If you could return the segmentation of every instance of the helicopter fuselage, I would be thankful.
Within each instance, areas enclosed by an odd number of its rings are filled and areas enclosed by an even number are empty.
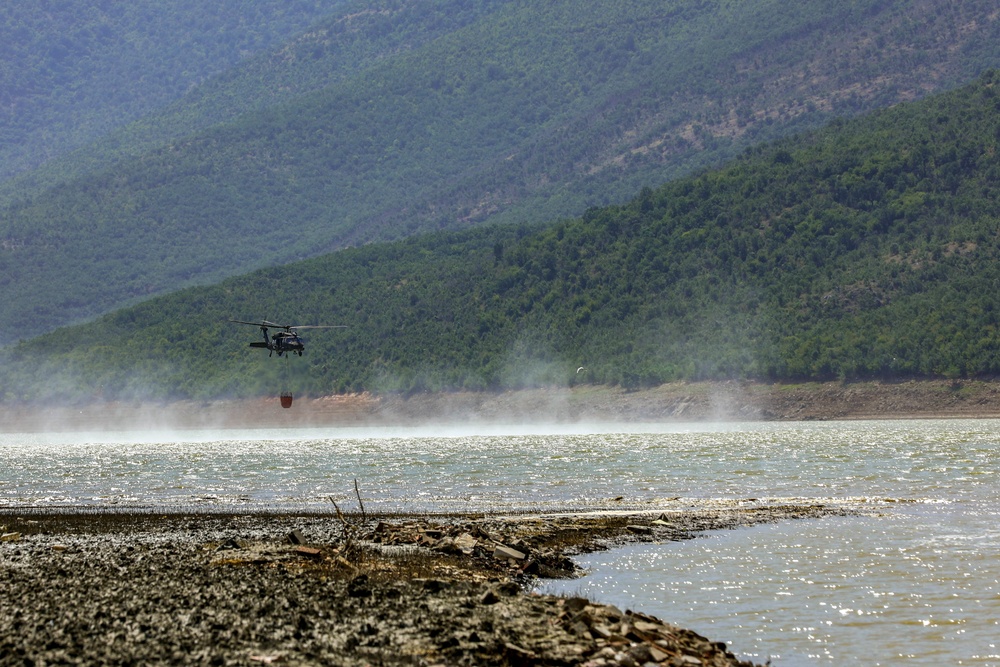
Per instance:
[[[262,327],[263,342],[250,342],[251,347],[268,349],[272,353],[276,353],[279,357],[286,353],[296,353],[301,357],[304,351],[304,342],[296,333],[292,332],[280,331],[268,337],[268,332],[266,328]]]
[[[230,322],[240,324],[258,326],[261,332],[263,340],[249,343],[250,347],[268,349],[270,357],[274,352],[280,357],[286,353],[302,355],[304,351],[304,341],[295,330],[299,328],[312,329],[322,329],[345,328],[345,325],[283,325],[265,320],[258,322],[239,320],[229,320]],[[279,329],[276,333],[269,336],[269,329]]]

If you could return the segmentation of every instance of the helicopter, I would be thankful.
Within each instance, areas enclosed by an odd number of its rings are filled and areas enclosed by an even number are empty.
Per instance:
[[[304,341],[297,333],[297,329],[340,328],[346,328],[346,325],[283,325],[263,320],[259,322],[254,322],[235,320],[228,320],[232,323],[244,324],[259,327],[262,333],[263,341],[249,343],[250,347],[269,349],[269,357],[275,352],[280,357],[287,352],[289,355],[296,353],[301,357],[304,351]],[[280,329],[269,337],[268,333],[269,329]]]

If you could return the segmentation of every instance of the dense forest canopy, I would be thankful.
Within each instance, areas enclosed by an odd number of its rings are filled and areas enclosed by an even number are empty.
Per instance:
[[[180,292],[116,312],[88,325],[62,329],[8,349],[1,373],[6,400],[57,396],[65,399],[242,396],[272,393],[285,384],[300,392],[496,389],[582,382],[638,387],[680,379],[841,379],[986,376],[1000,373],[1000,75],[995,70],[965,88],[749,150],[726,165],[640,192],[630,203],[588,210],[582,217],[541,225],[495,225],[459,232],[440,232],[393,243],[369,245]],[[304,357],[278,360],[246,346],[259,333],[227,322],[228,318],[348,325],[347,329],[311,333]]]
[[[0,196],[0,340],[13,341],[178,289],[359,244],[489,223],[538,224],[627,200],[641,190],[718,163],[761,141],[958,85],[999,64],[1000,24],[994,3],[980,0],[944,5],[926,0],[862,0],[742,3],[725,0],[629,1],[568,0],[528,3],[505,0],[352,0],[328,5],[329,12],[294,37],[216,73],[200,58],[194,86],[172,105],[6,184]],[[106,6],[81,24],[113,26],[78,38],[90,51],[113,59],[125,45],[127,20],[108,23],[102,16],[154,10],[137,2],[128,10]],[[181,26],[200,17],[193,5],[173,3],[159,25],[176,26],[178,54],[219,47],[198,29],[188,35]],[[76,108],[76,98],[56,96],[34,117],[60,122]],[[7,125],[11,146],[30,146],[28,128]],[[127,73],[139,66],[146,80],[163,70],[159,61],[144,68],[128,59]],[[289,5],[301,19],[316,4]],[[70,78],[84,65],[71,58]],[[268,40],[245,36],[254,49]]]

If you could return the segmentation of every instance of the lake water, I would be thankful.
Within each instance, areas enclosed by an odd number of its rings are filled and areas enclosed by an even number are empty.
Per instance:
[[[580,558],[591,573],[583,579],[542,587],[553,592],[577,594],[648,613],[730,644],[739,656],[776,665],[1000,665],[1000,422],[991,419],[847,422],[686,424],[557,428],[449,427],[394,430],[321,429],[250,431],[0,434],[0,509],[8,512],[43,507],[328,511],[333,498],[343,509],[356,509],[355,479],[368,511],[543,511],[570,507],[680,511],[691,507],[746,506],[773,503],[821,502],[862,508],[865,515],[796,521],[707,534],[694,540],[624,548]]]

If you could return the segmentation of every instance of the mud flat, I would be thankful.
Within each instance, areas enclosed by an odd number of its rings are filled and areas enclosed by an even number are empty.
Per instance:
[[[650,616],[585,600],[532,593],[540,578],[578,576],[571,555],[633,542],[691,539],[704,531],[845,513],[845,509],[800,505],[732,507],[657,513],[558,513],[536,516],[174,514],[3,510],[0,522],[0,665],[96,664],[327,665],[748,665],[733,654],[739,650]]]

